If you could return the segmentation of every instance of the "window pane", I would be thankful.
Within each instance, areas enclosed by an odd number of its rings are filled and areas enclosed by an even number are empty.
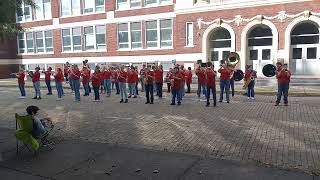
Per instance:
[[[213,32],[210,38],[210,40],[226,39],[231,39],[231,36],[228,30],[224,28],[219,28]]]
[[[73,28],[72,31],[73,32],[73,36],[81,36],[81,28]]]
[[[129,42],[128,41],[128,32],[119,32],[119,43]]]
[[[137,23],[131,23],[131,30],[141,30],[141,23],[139,22],[135,22]]]
[[[67,16],[71,14],[70,12],[71,6],[70,0],[61,0],[61,15],[63,16]]]
[[[141,31],[136,31],[131,33],[131,38],[132,42],[141,42]]]
[[[70,37],[64,37],[63,40],[63,46],[70,46],[71,45],[71,41]]]
[[[72,15],[79,15],[80,13],[80,0],[72,0]]]
[[[46,38],[45,40],[46,48],[46,52],[52,52],[53,50],[53,39],[51,38]]]
[[[141,5],[141,4],[140,0],[130,0],[130,6],[133,7],[137,7]]]
[[[44,52],[43,36],[43,33],[41,32],[36,32],[36,44],[37,52]]]
[[[262,60],[270,60],[271,58],[271,50],[269,49],[263,49],[262,52]]]
[[[62,35],[65,36],[70,36],[70,29],[63,29],[62,31]]]
[[[210,43],[210,47],[213,48],[218,48],[231,47],[231,40],[228,40],[224,41],[211,41]]]
[[[222,60],[226,60],[230,53],[230,51],[223,51],[222,57],[223,55]]]
[[[27,39],[27,52],[29,53],[33,53],[34,52],[33,39],[33,33],[29,32],[31,33],[26,33]]]
[[[106,39],[105,34],[97,34],[96,37],[97,44],[106,44]]]
[[[142,43],[132,43],[132,48],[141,48],[142,47]]]
[[[160,23],[160,27],[163,28],[171,28],[172,27],[171,22],[171,20],[161,20]]]
[[[42,20],[44,18],[43,13],[43,7],[42,0],[36,0],[34,1],[35,5],[35,19],[38,20]]]
[[[260,39],[248,39],[248,42],[249,46],[272,46],[272,38],[264,38]]]
[[[95,45],[93,31],[93,27],[86,27],[84,28],[85,36],[85,46],[86,50],[90,50],[94,49],[94,43]]]
[[[93,27],[92,26],[90,27],[85,27],[84,30],[85,34],[93,34]]]
[[[307,59],[316,59],[317,57],[317,48],[315,47],[313,48],[307,48]]]
[[[44,4],[44,18],[46,19],[50,19],[52,17],[51,12],[51,5],[50,0],[49,2]]]
[[[51,30],[49,31],[45,31],[45,37],[52,37],[52,31]]]
[[[186,45],[188,46],[192,46],[193,44],[193,24],[191,23],[187,23],[186,40],[187,41]]]
[[[147,33],[147,41],[157,41],[157,30],[148,30]]]
[[[118,31],[128,31],[128,24],[124,23],[126,24],[119,24],[118,27]]]
[[[157,0],[145,0],[145,4],[148,5],[157,3]]]
[[[293,31],[292,30],[292,35],[296,35],[311,34],[319,34],[319,30],[318,27],[313,24],[308,22],[303,22],[305,23],[302,23],[295,27]]]
[[[249,34],[249,38],[256,37],[265,37],[272,36],[272,32],[270,28],[268,26],[264,25],[258,25],[260,26],[256,27],[252,30],[251,31]]]
[[[150,21],[146,22],[146,28],[149,29],[157,29],[157,21]]]
[[[250,50],[250,60],[258,60],[258,50]]]
[[[303,44],[318,44],[319,42],[319,35],[315,36],[292,36],[291,39],[291,43],[292,45]]]
[[[84,0],[84,13],[88,13],[93,12],[94,6],[95,1],[91,0]]]
[[[105,34],[106,33],[106,29],[104,25],[102,26],[96,26],[96,33],[99,34]]]
[[[219,61],[219,52],[217,51],[211,51],[211,61]]]
[[[294,59],[302,59],[302,48],[293,48],[293,52],[292,57]]]
[[[161,41],[166,40],[172,40],[172,30],[170,29],[164,29],[166,30],[161,30]]]
[[[73,44],[74,46],[78,46],[81,45],[81,36],[73,36]]]

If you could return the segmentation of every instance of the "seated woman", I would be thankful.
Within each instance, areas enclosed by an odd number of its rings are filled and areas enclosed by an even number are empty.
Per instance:
[[[52,130],[54,126],[52,122],[51,118],[45,118],[41,119],[37,116],[38,112],[40,109],[36,106],[28,106],[26,110],[28,115],[31,115],[33,119],[33,130],[32,135],[36,138],[42,139],[41,140],[44,145],[48,143],[49,143],[46,138],[51,130]]]

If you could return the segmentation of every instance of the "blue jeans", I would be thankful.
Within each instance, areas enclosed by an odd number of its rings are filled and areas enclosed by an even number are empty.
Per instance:
[[[56,87],[58,96],[58,98],[61,98],[63,94],[63,91],[62,82],[58,81],[54,82],[56,83]]]
[[[48,90],[48,94],[52,94],[51,80],[45,80],[46,85]]]
[[[105,79],[104,81],[104,85],[106,93],[107,96],[111,96],[111,80],[109,79]]]
[[[174,105],[177,98],[177,102],[180,103],[181,103],[180,94],[181,90],[179,89],[171,89],[172,95],[172,105],[173,103]]]
[[[230,81],[228,80],[220,80],[220,100],[218,101],[222,101],[223,99],[224,90],[226,93],[226,99],[228,103],[230,101],[229,96],[230,85]]]
[[[89,82],[87,83],[83,83],[83,87],[85,92],[85,95],[89,95]]]
[[[73,79],[69,79],[69,84],[72,91],[73,92],[74,92],[74,88],[73,84],[74,80]]]
[[[232,97],[234,96],[234,91],[235,93],[234,86],[234,80],[230,80],[230,85]]]
[[[254,95],[254,89],[255,81],[251,81],[248,85],[247,96],[250,97],[254,97],[255,93]]]
[[[40,97],[41,96],[40,87],[40,81],[37,81],[33,83],[33,85],[35,92],[35,97]]]
[[[120,89],[121,99],[124,99],[124,97],[126,101],[128,98],[127,99],[127,94],[126,83],[124,82],[119,82]]]
[[[115,82],[116,90],[116,94],[120,94],[120,91],[119,82]]]
[[[100,100],[99,88],[101,87],[97,86],[93,86],[94,93],[95,97],[95,100]]]
[[[163,83],[156,83],[157,89],[157,93],[160,98],[162,97],[162,95]]]
[[[154,94],[153,89],[153,84],[145,84],[146,98],[147,102],[152,102],[153,104],[154,98],[153,92]]]
[[[21,95],[22,96],[26,96],[25,87],[25,83],[19,83],[19,87]]]
[[[203,91],[203,95],[206,95],[206,88],[205,84],[199,84],[198,82],[198,87],[197,94],[199,98],[201,94],[201,87]]]
[[[129,96],[133,96],[131,95],[136,96],[136,88],[135,90],[136,83],[130,83],[128,84],[129,88]]]
[[[289,87],[289,83],[278,83],[278,88],[277,99],[276,103],[279,104],[281,100],[282,94],[284,98],[284,104],[288,104],[288,95]]]
[[[207,100],[207,104],[210,104],[209,99],[210,101],[210,89],[212,92],[213,98],[214,106],[216,106],[216,86],[210,87],[211,86],[207,86],[207,95],[206,93]]]
[[[141,92],[144,92],[145,90],[145,83],[143,78],[140,78],[141,86]]]
[[[73,80],[75,79],[71,80],[73,85],[74,93],[75,91],[75,100],[80,101],[80,83],[79,79],[75,80]]]

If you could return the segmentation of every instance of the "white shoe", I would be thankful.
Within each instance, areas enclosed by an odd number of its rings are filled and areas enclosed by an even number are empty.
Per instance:
[[[255,100],[255,98],[253,97],[250,98],[253,100]]]
[[[63,100],[61,98],[57,98],[56,101],[58,101]]]
[[[21,99],[25,99],[27,97],[23,96],[21,96],[17,98]]]

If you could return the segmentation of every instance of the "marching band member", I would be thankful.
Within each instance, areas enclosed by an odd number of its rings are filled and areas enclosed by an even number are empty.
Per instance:
[[[185,79],[186,80],[185,78],[186,74],[186,70],[185,70],[183,65],[181,65],[180,68],[180,73],[182,74],[182,78],[180,91],[181,91],[179,95],[180,95],[180,100],[182,101],[183,98],[185,94],[185,81],[186,83]]]
[[[69,75],[70,83],[72,80],[72,86],[74,90],[75,96],[75,101],[79,102],[80,100],[80,83],[79,78],[80,80],[81,72],[79,70],[78,66],[75,64],[74,64],[71,69],[70,72],[70,77]]]
[[[277,77],[278,83],[278,90],[277,99],[275,105],[276,106],[278,106],[280,103],[282,95],[283,95],[284,99],[284,105],[287,106],[288,106],[288,93],[290,80],[291,76],[291,72],[290,71],[287,67],[287,65],[282,65],[282,63],[281,62],[277,62],[276,79]]]
[[[120,90],[118,77],[119,71],[116,66],[113,70],[113,76],[112,74],[113,80],[113,82],[116,87],[116,94],[120,94]]]
[[[120,70],[118,74],[118,78],[117,78],[119,82],[120,89],[121,99],[120,103],[128,103],[127,93],[126,86],[127,77],[127,73],[124,69],[124,66],[122,66],[121,65]],[[125,97],[125,102],[124,100]]]
[[[235,93],[234,84],[235,80],[234,79],[234,72],[235,72],[234,68],[230,68],[231,71],[230,76],[230,82],[231,94],[233,98]]]
[[[145,88],[145,81],[144,83],[145,76],[144,78],[146,66],[144,63],[143,66],[141,70],[140,71],[140,76],[141,88],[141,92],[144,92]]]
[[[111,79],[112,73],[110,67],[106,68],[108,67],[105,67],[103,73],[104,81],[104,85],[106,93],[106,96],[109,97],[111,96]]]
[[[216,106],[216,84],[215,80],[216,76],[216,71],[214,71],[214,66],[212,63],[211,65],[207,65],[209,66],[207,67],[205,75],[206,79],[206,89],[207,95],[206,93],[207,101],[206,106],[208,107],[210,104],[209,99],[210,101],[210,90],[212,91],[213,99],[214,106]]]
[[[18,84],[21,95],[19,98],[22,99],[26,98],[25,86],[25,82],[24,77],[25,79],[25,73],[23,69],[20,69],[18,73],[14,73],[14,74],[17,78],[18,80]]]
[[[36,67],[35,69],[35,73],[34,71],[33,75],[31,75],[32,80],[34,89],[35,91],[35,97],[32,99],[41,99],[40,84],[40,67]]]
[[[89,71],[87,67],[83,67],[81,73],[82,78],[82,82],[84,90],[85,91],[84,96],[89,96],[89,87],[90,75]]]
[[[58,68],[56,73],[54,75],[56,88],[57,90],[57,94],[58,96],[57,101],[61,100],[61,99],[63,95],[63,88],[62,83],[64,79],[64,74],[63,76],[62,69],[60,68]]]
[[[220,74],[220,98],[219,102],[222,102],[223,100],[223,95],[225,90],[226,94],[226,98],[228,104],[230,101],[229,97],[230,85],[230,75],[231,71],[230,70],[227,66],[226,64],[222,64],[220,69],[218,71]]]
[[[139,75],[138,70],[138,66],[136,66],[134,67],[135,73],[134,77],[135,83],[136,95],[139,95],[138,90],[139,76],[138,78]]]
[[[167,92],[170,93],[171,91],[171,81],[169,77],[171,77],[173,74],[173,70],[174,69],[170,68],[166,75],[167,89],[168,89]]]
[[[128,68],[127,72],[128,76],[127,82],[129,87],[129,94],[128,98],[132,98],[130,97],[133,96],[133,98],[137,98],[135,86],[136,86],[135,76],[136,70],[135,72],[134,67],[130,67],[132,68]]]
[[[191,67],[188,67],[188,72],[187,70],[185,75],[186,77],[187,91],[187,93],[191,93],[191,86],[190,86],[192,82],[192,74]]]
[[[174,70],[173,74],[170,74],[172,75],[168,78],[171,80],[172,90],[172,103],[169,105],[175,105],[176,100],[177,98],[178,105],[181,105],[181,101],[180,97],[182,97],[179,95],[181,91],[180,91],[183,78],[183,75],[180,73],[179,68],[180,67],[175,67]]]
[[[253,99],[254,101],[254,89],[256,74],[253,70],[251,65],[247,65],[245,72],[245,76],[244,77],[245,81],[251,81],[248,84],[247,89],[247,93],[248,99]]]
[[[52,68],[50,67],[49,66],[46,72],[43,68],[42,74],[43,72],[45,75],[45,81],[48,91],[47,95],[52,95],[51,79],[52,72]]]
[[[159,65],[155,70],[154,72],[156,85],[157,89],[157,94],[159,98],[162,98],[163,81],[163,69],[162,65]]]
[[[199,67],[196,70],[196,74],[198,77],[198,88],[197,92],[198,98],[200,98],[201,92],[201,87],[203,91],[203,95],[206,95],[205,80],[205,72],[203,68],[202,68],[200,64],[199,63]]]
[[[100,96],[99,91],[101,84],[102,79],[103,79],[102,75],[103,75],[100,71],[100,67],[98,66],[96,66],[95,70],[91,77],[93,89],[94,90],[95,100],[94,100],[95,102],[100,101]]]
[[[65,81],[68,82],[69,81],[68,76],[69,78],[69,72],[68,74],[69,70],[69,67],[70,69],[68,61],[64,66],[64,73]]]
[[[146,73],[143,76],[145,77],[144,81],[145,85],[146,99],[147,100],[145,104],[153,104],[154,99],[153,90],[154,75],[154,71],[151,71],[150,68],[152,67],[148,66],[147,67],[144,72]]]

